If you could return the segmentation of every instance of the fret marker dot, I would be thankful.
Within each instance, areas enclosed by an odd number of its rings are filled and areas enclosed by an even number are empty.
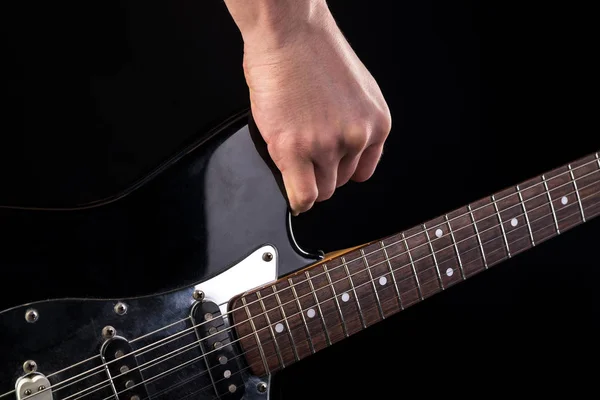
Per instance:
[[[226,370],[225,372],[224,370],[224,378],[230,378],[231,376],[231,372],[230,370]]]
[[[564,195],[561,199],[561,203],[564,205],[566,205],[568,202],[568,198],[565,196]]]
[[[347,293],[343,293],[341,297],[342,301],[346,302],[349,301],[350,297],[351,296]]]
[[[387,282],[387,278],[383,276],[381,278],[380,276],[379,282],[381,286],[384,286]]]
[[[279,323],[277,325],[276,323],[275,329],[277,333],[280,333],[284,331],[284,327],[283,324]]]
[[[307,316],[310,318],[314,318],[316,315],[316,311],[313,309],[309,309],[307,312]]]
[[[446,271],[446,275],[449,277],[453,275],[453,271],[454,272],[452,268],[448,268]]]
[[[511,221],[511,226],[516,227],[518,224],[518,220],[515,218],[514,217]]]
[[[443,231],[441,229],[437,229],[435,232],[435,235],[439,238],[441,238],[443,235]]]

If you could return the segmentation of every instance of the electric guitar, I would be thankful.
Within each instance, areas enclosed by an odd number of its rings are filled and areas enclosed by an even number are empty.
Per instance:
[[[91,265],[132,235],[148,235],[146,248],[127,248],[126,262],[149,262],[143,255],[159,242],[168,251],[165,257],[180,257],[181,263],[202,272],[202,279],[183,283],[179,289],[147,296],[112,299],[75,298],[38,300],[7,309],[0,313],[0,400],[15,399],[56,400],[237,399],[256,400],[269,399],[271,378],[277,372],[444,290],[600,215],[600,158],[597,152],[394,235],[327,255],[304,251],[295,241],[283,184],[247,111],[233,116],[203,139],[182,151],[125,192],[94,204],[57,210],[0,209],[0,219],[5,226],[22,227],[12,233],[25,241],[30,223],[39,229],[31,251],[22,253],[7,248],[2,257],[19,257],[19,265],[68,262]],[[139,209],[155,212],[155,222],[167,236],[154,241],[135,220]],[[114,226],[114,238],[93,234],[100,224]]]

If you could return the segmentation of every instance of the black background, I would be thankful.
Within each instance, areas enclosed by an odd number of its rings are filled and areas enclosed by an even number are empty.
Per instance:
[[[350,43],[378,81],[392,111],[393,129],[377,172],[368,182],[348,185],[295,221],[297,239],[304,246],[329,251],[366,242],[401,230],[600,149],[595,107],[595,35],[591,8],[547,2],[381,1],[332,0],[328,3]],[[242,41],[222,1],[164,1],[4,2],[0,8],[3,36],[3,94],[0,159],[1,172],[0,204],[47,204],[83,202],[105,196],[124,188],[182,145],[249,103],[241,68]],[[594,220],[414,307],[285,371],[275,378],[275,398],[397,398],[446,394],[479,396],[568,394],[594,388],[598,346],[598,221]]]

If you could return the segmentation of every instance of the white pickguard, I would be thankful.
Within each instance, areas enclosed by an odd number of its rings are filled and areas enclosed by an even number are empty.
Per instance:
[[[219,305],[222,314],[226,316],[228,301],[235,296],[255,288],[276,280],[277,276],[278,257],[274,246],[267,245],[258,249],[234,266],[218,275],[194,287],[195,290],[201,290],[205,295],[205,299]],[[268,261],[262,258],[265,253],[270,253],[272,258]]]
[[[227,308],[229,300],[235,296],[271,282],[276,281],[277,277],[278,256],[276,250],[273,246],[267,245],[258,249],[229,269],[214,277],[202,283],[195,286],[193,290],[201,290],[205,296],[205,301],[209,301],[213,302],[219,306],[223,318],[227,319]],[[270,375],[265,380],[268,390],[264,393],[260,393],[256,390],[257,384],[261,381],[257,378],[252,378],[250,382],[246,382],[247,390],[242,400],[269,400],[270,396]],[[272,257],[266,259],[262,257],[265,253],[269,253]]]

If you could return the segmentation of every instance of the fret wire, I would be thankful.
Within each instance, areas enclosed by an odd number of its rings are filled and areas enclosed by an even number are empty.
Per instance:
[[[509,259],[511,256],[510,250],[507,238],[502,220],[499,210],[499,209],[496,202],[495,195],[492,195],[491,197],[494,205],[501,229],[506,247],[507,249],[507,253]]]
[[[487,259],[486,258],[482,242],[476,222],[471,208],[471,205],[467,205],[468,208],[471,220],[474,227],[482,256],[484,264],[485,269],[488,269]]]
[[[456,254],[459,265],[459,266],[463,280],[467,279],[466,278],[463,268],[463,267],[459,251],[451,226],[449,219],[447,214],[446,213],[445,218],[445,219],[447,223],[453,244],[454,249]]]
[[[293,282],[290,277],[289,279],[288,277],[288,284],[289,284],[292,291],[298,307],[299,312],[302,318],[304,325],[304,329],[307,335],[308,340],[311,351],[313,354],[316,353],[312,337],[308,328],[308,324],[305,318],[303,309],[296,291]]]
[[[409,259],[413,272],[417,285],[417,287],[420,299],[422,300],[424,299],[421,288],[419,279],[418,278],[418,274],[410,252],[404,232],[403,231],[401,235],[402,235]]]
[[[404,233],[403,236],[404,238]],[[507,197],[508,197],[508,196],[507,195]],[[469,207],[470,209],[470,206]]]
[[[292,331],[289,324],[284,308],[279,296],[278,291],[275,286],[276,285],[272,285],[273,292],[275,295],[278,305],[280,309],[287,328],[288,335],[290,338],[292,346],[292,348],[295,358],[296,362],[300,360],[299,356],[297,353],[297,349],[295,341],[292,334]]]
[[[560,231],[556,214],[554,208],[554,207],[548,186],[546,180],[545,175],[542,175],[542,178],[543,182],[547,195],[555,223],[556,227],[557,234],[560,234]]]
[[[570,164],[568,166],[573,185],[574,185],[575,191],[578,201],[579,204],[583,222],[586,222],[586,220],[579,192],[575,177],[574,176],[573,171]]]
[[[433,258],[437,274],[439,283],[442,290],[445,290],[438,265],[437,258],[436,258],[434,249],[429,236],[427,228],[425,224],[422,225],[422,226],[426,235],[432,257]]]
[[[322,322],[327,341],[329,346],[333,345],[332,344],[328,330],[328,329],[325,322],[324,315],[321,308],[319,299],[318,298],[312,282],[310,276],[309,271],[305,271],[305,275],[307,276],[307,281],[308,281],[315,300]]]
[[[281,351],[274,331],[269,317],[266,308],[262,299],[262,294],[261,296],[260,291],[256,291],[256,294],[262,309],[265,317],[273,338],[273,342],[276,348],[277,356],[279,360],[281,367],[285,369],[285,364],[283,360],[282,352]]]
[[[337,293],[333,284],[327,268],[325,263],[323,266],[330,287],[331,287],[335,302],[341,319],[342,325],[343,330],[346,337],[350,336],[349,335],[347,331],[347,327],[346,324],[341,308],[337,294]]]
[[[262,360],[265,368],[265,373],[271,373],[268,365],[260,338],[252,317],[246,302],[245,296],[242,296],[241,299],[245,309],[249,321],[254,332],[255,338],[257,342],[257,346],[261,355]]]
[[[535,242],[527,211],[526,208],[519,185],[516,186],[517,191],[521,204],[528,228],[529,233],[532,245],[533,246],[535,246]]]
[[[401,310],[404,310],[404,306],[403,306],[401,297],[392,266],[384,243],[382,242],[384,241],[379,241],[379,242],[384,253],[385,259],[391,274],[394,285],[398,298],[399,303]]]
[[[289,279],[288,277],[288,284],[289,284],[295,298],[298,309],[303,321],[304,325],[304,329],[306,333],[309,340],[309,345],[313,354],[316,353],[312,337],[308,328],[308,324],[305,318],[303,309],[296,291],[293,282],[290,277]]]
[[[368,272],[370,279],[375,295],[377,303],[378,308],[382,319],[385,319],[385,316],[383,312],[382,306],[378,294],[373,276],[372,274],[367,260],[363,249],[361,247],[360,252],[364,263]]]
[[[354,294],[356,305],[357,303],[357,308],[359,312],[359,317],[360,319],[364,329],[368,328],[367,327],[362,311],[362,308],[360,304],[358,296],[353,283],[352,275],[350,272],[344,256],[343,256],[341,257],[340,257],[343,265],[348,276],[348,279],[350,283],[352,290]]]
[[[594,154],[596,155],[596,158],[598,163],[599,169],[600,167],[600,160],[599,153]]]

